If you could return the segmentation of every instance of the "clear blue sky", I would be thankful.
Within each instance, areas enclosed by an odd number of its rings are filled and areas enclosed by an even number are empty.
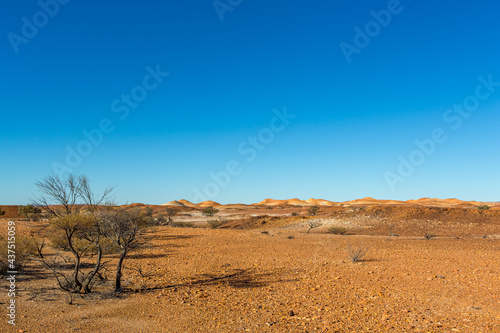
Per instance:
[[[319,198],[342,201],[370,196],[382,199],[410,199],[424,197],[455,197],[466,200],[500,201],[500,112],[500,19],[500,4],[490,1],[393,1],[304,1],[220,0],[215,8],[212,0],[123,2],[81,1],[47,1],[46,13],[37,1],[13,1],[5,5],[0,16],[2,39],[0,46],[1,68],[0,197],[1,204],[26,204],[36,189],[33,183],[54,172],[54,166],[66,166],[65,172],[88,175],[98,191],[108,185],[116,185],[115,197],[119,203],[136,202],[159,204],[182,198],[196,201],[195,188],[206,198],[225,203],[251,203],[267,198]],[[441,128],[441,139],[427,155],[417,152],[416,140],[431,140],[433,130]],[[465,101],[478,103],[467,118],[449,109]],[[91,152],[68,166],[67,149],[90,148]],[[102,122],[107,132],[90,144],[82,132],[98,129]],[[229,162],[233,174],[214,183],[209,173],[225,170]],[[274,113],[285,110],[291,115],[284,127]],[[377,24],[371,13],[389,9],[390,21],[383,11]],[[140,102],[120,100],[133,92]],[[480,76],[494,82],[478,88]],[[411,157],[417,166],[400,166]],[[154,79],[148,72],[161,71]],[[256,143],[248,139],[260,135]]]

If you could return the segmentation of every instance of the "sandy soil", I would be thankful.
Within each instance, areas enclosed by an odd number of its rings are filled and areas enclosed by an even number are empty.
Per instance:
[[[6,323],[7,299],[5,278],[1,280],[0,307],[0,331],[5,332],[367,332],[500,332],[500,236],[498,211],[479,212],[475,209],[441,211],[431,207],[386,208],[373,206],[362,209],[344,208],[322,209],[320,216],[308,218],[322,221],[323,226],[306,233],[308,220],[289,216],[296,208],[222,210],[219,214],[229,219],[224,229],[153,227],[141,236],[148,246],[134,252],[126,263],[124,280],[125,292],[117,296],[111,293],[111,282],[99,287],[96,293],[75,299],[73,306],[66,303],[67,296],[59,290],[50,275],[35,263],[30,263],[18,278],[17,323],[15,329]],[[354,263],[350,261],[347,251],[348,245],[369,249],[364,261]],[[350,234],[345,236],[323,233],[329,225],[349,226]],[[199,212],[190,210],[180,220],[202,222]],[[35,223],[18,221],[20,230],[29,230]],[[430,229],[438,236],[430,240],[424,239],[423,232]],[[113,272],[115,258],[110,258],[110,277]],[[393,231],[399,235],[388,238]],[[6,221],[0,221],[3,230]]]

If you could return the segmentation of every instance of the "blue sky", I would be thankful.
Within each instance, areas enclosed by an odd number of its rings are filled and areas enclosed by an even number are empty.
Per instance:
[[[0,14],[2,41],[0,48],[2,130],[0,134],[1,173],[0,204],[26,204],[36,191],[35,182],[56,171],[88,175],[97,190],[113,184],[118,203],[144,202],[155,205],[182,198],[194,201],[209,199],[224,203],[252,203],[267,198],[319,198],[342,201],[365,197],[406,200],[423,197],[458,198],[466,200],[500,201],[499,153],[500,59],[500,22],[497,16],[500,5],[490,1],[465,2],[395,1],[336,2],[332,1],[233,1],[134,2],[106,3],[95,1],[31,1],[11,2]],[[468,102],[472,103],[467,116],[449,110]],[[357,50],[346,57],[341,46],[348,44]],[[68,148],[80,156],[67,165]],[[434,141],[432,133],[438,128],[445,140]],[[102,131],[94,137],[94,144],[82,132]],[[433,141],[426,151],[414,143]],[[286,111],[291,116],[283,122],[276,116]],[[131,105],[121,98],[132,95]],[[104,121],[106,133],[99,127]]]

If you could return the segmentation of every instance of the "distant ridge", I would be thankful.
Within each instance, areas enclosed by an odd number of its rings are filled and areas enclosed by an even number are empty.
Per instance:
[[[263,206],[276,207],[280,206],[287,207],[304,207],[317,206],[326,207],[360,205],[406,205],[423,206],[446,207],[458,207],[469,208],[486,205],[496,209],[500,208],[500,202],[490,202],[464,201],[454,198],[443,199],[435,198],[423,198],[404,201],[394,200],[382,200],[369,197],[342,202],[335,202],[322,199],[317,199],[311,198],[307,200],[302,200],[297,198],[282,200],[278,200],[269,198],[257,203],[249,204],[221,204],[217,202],[209,200],[196,204],[184,199],[168,202],[161,206],[184,207],[188,207],[198,209],[202,209],[211,206],[216,207],[239,208],[244,208],[250,206]],[[145,206],[141,203],[135,203],[130,206]]]
[[[178,201],[173,201],[169,202],[161,205],[164,206],[172,206],[181,207],[185,207],[185,205]]]
[[[209,201],[211,200],[207,201],[206,201],[198,203],[197,206],[202,207],[208,207],[210,206],[215,207],[222,206],[221,204],[214,201]]]
[[[183,199],[177,201],[187,207],[198,208],[199,208],[199,206],[187,200]]]

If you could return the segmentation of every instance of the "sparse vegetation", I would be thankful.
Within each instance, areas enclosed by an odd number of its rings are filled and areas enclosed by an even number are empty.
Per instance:
[[[189,222],[173,222],[170,224],[172,227],[181,228],[191,228],[195,225],[193,223]]]
[[[151,217],[153,216],[153,212],[154,212],[153,208],[149,206],[146,206],[145,210],[145,214],[147,217]]]
[[[292,211],[291,216],[297,216],[300,215],[296,212],[293,212]]]
[[[319,227],[323,224],[322,223],[318,221],[311,221],[307,223],[309,228],[306,233],[310,233],[311,230]]]
[[[0,207],[0,216],[5,215],[5,211],[3,211]]]
[[[476,207],[480,210],[489,210],[490,208],[490,206],[486,205],[483,205]]]
[[[386,240],[388,241],[393,237],[399,237],[399,235],[395,233],[394,233],[390,235],[389,236]]]
[[[348,244],[347,252],[348,252],[349,259],[354,263],[362,261],[365,256],[368,252],[369,250],[367,247],[363,246],[353,246],[350,244]]]
[[[207,207],[202,211],[203,216],[211,217],[213,216],[219,212],[219,210],[211,206]]]
[[[328,233],[330,233],[338,235],[345,235],[347,233],[347,229],[345,227],[337,226],[332,226],[327,229]]]
[[[308,214],[312,216],[314,216],[318,213],[320,208],[318,207],[320,206],[312,206],[308,208]]]
[[[41,213],[41,209],[32,205],[27,205],[25,206],[19,206],[18,209],[19,213],[26,217],[27,218],[35,221],[39,219]]]
[[[95,278],[99,276],[104,264],[102,260],[106,248],[103,246],[106,244],[102,221],[99,214],[99,205],[105,202],[112,190],[111,188],[105,190],[101,196],[97,196],[90,188],[89,179],[84,176],[76,177],[71,175],[62,180],[59,176],[49,176],[42,181],[35,183],[42,195],[36,198],[36,204],[50,214],[51,218],[49,222],[53,241],[52,245],[57,251],[51,262],[44,259],[40,252],[41,261],[52,273],[61,289],[70,293],[90,293],[95,282]],[[63,267],[67,261],[72,263],[72,272],[68,274]],[[59,252],[71,253],[72,260],[67,259],[65,255]],[[87,267],[91,267],[84,270],[84,261]]]
[[[174,217],[178,214],[178,211],[175,209],[167,207],[165,211],[165,214],[167,218],[167,224],[169,224],[169,225],[174,221]]]
[[[115,245],[119,247],[119,256],[115,278],[115,292],[121,291],[121,280],[123,263],[129,251],[137,245],[136,241],[136,237],[139,231],[139,228],[144,225],[141,215],[137,210],[127,211],[121,210],[117,212],[109,212],[103,216],[103,234],[111,239]]]
[[[33,237],[20,236],[16,236],[15,241],[15,248],[9,248],[15,251],[15,260],[9,259],[9,249],[8,245],[12,245],[12,243],[8,243],[8,238],[6,237],[0,236],[0,275],[6,274],[8,270],[12,271],[21,270],[24,264],[29,257],[37,255],[37,246],[36,241]],[[14,267],[8,267],[12,264]]]
[[[213,219],[206,222],[210,225],[210,226],[212,229],[216,229],[223,225],[224,224],[228,221],[226,218],[219,217],[218,219]]]
[[[429,240],[433,239],[432,238],[436,237],[436,235],[432,233],[427,231],[426,233],[425,231],[424,238],[424,239]]]

